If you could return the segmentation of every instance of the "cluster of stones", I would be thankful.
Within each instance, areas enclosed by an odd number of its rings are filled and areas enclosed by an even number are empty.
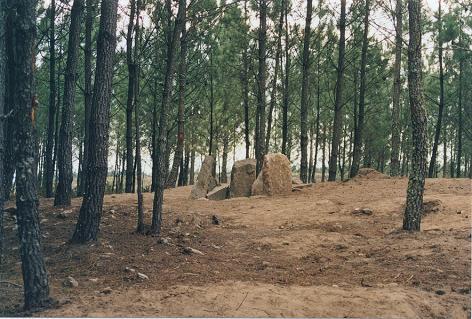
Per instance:
[[[215,175],[215,159],[211,156],[206,156],[204,160],[196,182],[191,192],[190,199],[206,198],[213,200],[220,200],[239,197],[246,197],[258,195],[266,195],[270,196],[277,195],[288,194],[292,192],[292,176],[290,162],[285,155],[278,153],[273,153],[264,155],[262,169],[256,179],[256,159],[248,159],[237,161],[233,165],[231,173],[231,180],[229,185],[217,186]]]

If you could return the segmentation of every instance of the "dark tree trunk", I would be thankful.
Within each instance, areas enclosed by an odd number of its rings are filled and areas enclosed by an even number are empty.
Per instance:
[[[443,60],[442,33],[442,19],[441,0],[439,0],[438,19],[439,28],[438,33],[438,39],[439,71],[440,93],[438,114],[437,123],[436,123],[434,140],[432,150],[432,154],[429,166],[428,175],[429,178],[432,178],[436,169],[437,153],[439,145],[440,136],[442,124],[444,108],[444,83]]]
[[[54,203],[55,206],[69,206],[71,203],[73,174],[72,169],[72,120],[74,109],[77,73],[78,53],[80,42],[80,37],[81,17],[84,5],[84,0],[74,0],[71,12],[71,22],[69,31],[68,52],[65,72],[63,104],[58,152],[58,181]]]
[[[55,39],[55,17],[56,11],[55,0],[51,0],[50,8],[49,29],[49,97],[48,120],[46,152],[45,174],[44,183],[45,196],[49,198],[54,196],[53,193],[53,187],[54,169],[53,156],[55,124],[56,102],[56,74]]]
[[[266,0],[259,0],[260,20],[260,24],[258,34],[258,41],[259,45],[258,50],[258,59],[259,63],[258,70],[258,83],[257,106],[257,114],[256,118],[258,129],[256,132],[256,175],[259,174],[262,167],[263,157],[265,153],[265,147],[264,138],[265,134],[266,108],[266,50],[267,28],[267,5]]]
[[[177,182],[178,170],[183,157],[183,152],[185,137],[184,123],[185,101],[186,88],[187,58],[187,33],[185,25],[182,28],[182,33],[180,41],[180,46],[179,77],[179,87],[178,110],[178,121],[177,146],[175,151],[174,156],[172,167],[166,183],[166,187],[175,187]]]
[[[5,103],[6,101],[5,96],[6,92],[7,68],[6,36],[3,36],[6,32],[7,0],[0,0],[0,115],[4,115],[6,110]],[[6,125],[6,119],[1,119],[0,122],[0,265],[3,264],[4,240],[4,229],[3,208],[5,200],[5,176],[4,169],[5,147],[4,133]]]
[[[321,94],[320,81],[321,74],[320,73],[320,63],[319,58],[318,56],[317,69],[317,100],[316,113],[317,111],[316,118],[316,129],[315,150],[313,165],[313,168],[311,178],[311,182],[315,183],[316,179],[316,169],[318,156],[318,152],[320,140],[320,98]]]
[[[220,174],[220,182],[223,183],[227,183],[227,165],[228,151],[229,145],[228,138],[226,135],[223,140],[223,147],[222,158],[221,165],[222,163]]]
[[[171,15],[169,15],[168,20],[167,50],[166,69],[162,97],[161,114],[159,122],[159,133],[157,143],[157,169],[158,173],[156,189],[154,195],[151,232],[159,236],[162,222],[162,216],[163,196],[167,174],[167,168],[168,164],[166,155],[169,149],[166,142],[167,138],[167,113],[170,105],[172,92],[172,85],[174,73],[175,59],[177,44],[182,29],[185,22],[186,10],[186,0],[180,0],[179,5],[178,12],[173,30],[172,29]],[[171,4],[169,0],[165,3],[169,13]]]
[[[463,77],[463,66],[464,64],[462,56],[459,63],[459,71],[458,104],[458,124],[457,137],[458,141],[457,146],[456,173],[456,177],[461,177],[461,166],[462,148],[463,122],[463,108],[462,103],[463,103],[462,99],[463,83],[462,79]],[[462,29],[460,36],[462,37]],[[461,38],[460,38],[460,42],[462,43]],[[451,165],[452,167],[452,162]]]
[[[190,156],[190,164],[189,181],[189,185],[193,185],[194,183],[195,177],[194,179],[195,169],[195,150],[192,143],[192,148]]]
[[[117,13],[118,0],[102,0],[101,6],[100,25],[97,43],[97,55],[93,100],[90,125],[90,143],[88,151],[89,160],[86,166],[87,183],[83,200],[75,230],[72,238],[72,242],[81,243],[93,240],[97,240],[103,204],[103,198],[105,190],[107,173],[108,142],[109,130],[110,106],[112,87],[113,68],[116,43],[116,35]]]
[[[393,176],[398,176],[400,172],[399,150],[400,146],[400,117],[401,77],[400,79],[402,48],[403,43],[402,36],[403,29],[402,20],[402,0],[396,0],[395,19],[395,29],[396,33],[395,42],[395,59],[393,73],[394,80],[393,89],[392,123],[392,131],[391,144],[392,148],[391,152],[390,175]]]
[[[78,187],[78,196],[82,196],[87,182],[87,176],[84,174],[85,168],[88,162],[88,152],[90,141],[90,127],[89,127],[92,104],[93,93],[92,78],[92,60],[93,56],[92,51],[92,34],[93,30],[96,0],[86,0],[85,34],[84,66],[84,111],[85,115],[84,128],[84,146],[82,171],[82,181]]]
[[[131,193],[133,188],[134,172],[133,147],[133,136],[132,132],[133,120],[133,103],[135,95],[136,67],[133,57],[133,38],[136,7],[136,0],[130,0],[130,13],[127,33],[126,42],[126,52],[128,72],[128,88],[126,110],[126,172],[125,193]]]
[[[312,0],[307,0],[307,12],[306,16],[304,40],[302,63],[302,85],[301,92],[300,121],[301,121],[300,134],[301,163],[300,166],[300,179],[307,184],[308,178],[307,172],[308,168],[307,152],[308,142],[308,89],[309,81],[308,83],[309,67],[309,52],[311,28],[312,12]]]
[[[339,26],[340,26],[339,54],[338,58],[337,75],[334,112],[335,112],[333,124],[333,130],[331,146],[331,151],[329,163],[329,172],[328,181],[335,181],[336,179],[337,163],[339,147],[341,137],[342,123],[342,98],[343,90],[345,54],[345,39],[346,17],[346,0],[341,0],[341,10]]]
[[[351,178],[357,175],[359,169],[360,163],[361,152],[363,131],[364,127],[365,105],[366,81],[366,68],[367,60],[368,38],[369,22],[370,4],[370,0],[366,0],[365,5],[364,26],[363,41],[361,53],[360,78],[359,106],[358,113],[358,119],[356,127],[354,134],[353,157],[350,173]]]
[[[242,83],[243,92],[244,120],[244,125],[245,147],[245,157],[250,159],[250,139],[249,116],[249,81],[248,72],[249,66],[248,55],[248,51],[249,41],[247,41],[246,46],[243,52],[243,58],[242,56],[243,64],[243,70],[241,79]],[[247,4],[247,0],[244,0],[244,20],[247,25],[248,15]]]
[[[213,49],[211,46],[210,51],[210,71],[209,69],[210,75],[210,127],[209,148],[209,152],[208,150],[209,155],[212,155],[214,146],[213,147],[214,129],[214,93],[213,72]]]
[[[285,75],[283,89],[283,99],[282,122],[282,153],[289,157],[290,157],[288,146],[288,119],[289,99],[290,95],[289,90],[289,84],[290,64],[289,41],[289,35],[288,12],[288,8],[286,0],[284,0],[282,10],[284,10],[285,18]]]
[[[421,216],[423,209],[423,198],[426,168],[427,145],[426,136],[427,120],[423,102],[421,78],[422,67],[421,48],[421,0],[408,0],[409,24],[408,66],[408,82],[410,106],[412,129],[412,140],[411,169],[408,186],[405,212],[403,222],[403,229],[420,231]]]
[[[323,127],[323,134],[322,153],[322,182],[325,182],[326,168],[326,142],[327,138],[326,131],[326,124],[324,124]]]
[[[41,250],[41,241],[38,210],[38,200],[37,196],[35,160],[36,154],[34,125],[37,100],[34,94],[34,73],[36,26],[36,0],[22,0],[15,2],[10,9],[15,18],[14,31],[14,43],[7,63],[13,63],[16,82],[14,91],[9,91],[13,96],[14,121],[16,128],[16,143],[15,147],[16,171],[16,190],[17,220],[24,287],[25,309],[31,309],[46,306],[49,302],[49,293],[48,278]]]
[[[269,147],[271,134],[273,114],[276,103],[277,97],[277,81],[278,77],[279,65],[281,60],[280,58],[282,47],[282,41],[281,43],[282,36],[284,17],[284,11],[282,6],[279,21],[277,35],[277,47],[276,51],[275,60],[274,75],[272,81],[272,86],[269,109],[267,125],[267,132],[265,140],[265,149],[267,153],[269,151]]]
[[[137,233],[144,233],[144,212],[143,203],[142,184],[141,149],[141,134],[140,129],[139,106],[139,101],[140,87],[139,83],[140,67],[139,59],[141,35],[139,22],[140,20],[141,0],[137,0],[136,5],[137,12],[136,17],[135,39],[134,58],[136,76],[134,85],[135,85],[134,93],[135,95],[134,99],[135,133],[136,154],[135,158],[136,164],[137,185],[136,186],[138,207],[137,205]]]

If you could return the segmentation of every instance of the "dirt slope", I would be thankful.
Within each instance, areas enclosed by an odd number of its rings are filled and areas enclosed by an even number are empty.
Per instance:
[[[63,219],[56,217],[62,210],[53,208],[50,200],[41,201],[45,252],[52,285],[52,294],[65,305],[37,314],[43,316],[238,316],[250,317],[299,316],[418,318],[470,318],[470,249],[471,187],[470,180],[448,179],[428,180],[425,198],[432,205],[423,219],[422,233],[407,233],[400,230],[407,179],[359,178],[348,182],[319,184],[287,196],[275,197],[240,198],[221,201],[187,200],[191,188],[185,187],[167,191],[165,195],[163,244],[156,238],[134,234],[136,196],[127,194],[106,196],[100,243],[84,246],[71,246],[65,243],[72,233],[80,203],[75,199],[71,213]],[[8,247],[7,263],[1,272],[2,280],[21,283],[17,251],[18,244],[13,229],[13,221],[7,220]],[[10,311],[21,302],[21,289],[5,284],[0,284],[0,311]],[[80,284],[75,288],[65,288],[62,283],[68,276],[74,277]],[[351,214],[356,208],[369,208],[373,214]],[[146,209],[151,210],[152,194],[145,194]],[[219,225],[212,224],[213,214],[221,221]],[[136,272],[146,274],[150,279],[141,279]],[[185,246],[198,250],[189,254]],[[134,268],[136,273],[125,271],[125,267]],[[145,217],[150,220],[150,210]]]

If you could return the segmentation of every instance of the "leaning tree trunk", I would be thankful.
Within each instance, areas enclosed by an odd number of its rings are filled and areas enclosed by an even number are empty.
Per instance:
[[[333,124],[333,130],[331,146],[331,152],[329,162],[329,170],[328,181],[336,181],[337,163],[342,126],[342,101],[344,74],[345,35],[346,21],[346,0],[341,0],[340,28],[339,51],[338,59],[337,76],[334,112],[335,112]]]
[[[101,5],[100,27],[97,42],[97,54],[93,101],[91,113],[90,130],[90,143],[88,151],[89,160],[86,164],[86,169],[87,183],[83,200],[75,230],[71,241],[77,243],[81,243],[93,240],[97,240],[103,204],[103,199],[105,190],[107,173],[108,144],[110,109],[114,58],[116,43],[116,32],[118,0],[102,0]]]
[[[421,0],[408,0],[409,24],[408,66],[408,82],[410,106],[412,129],[412,140],[411,167],[408,186],[405,212],[403,222],[403,229],[420,231],[421,216],[423,209],[423,198],[426,168],[427,144],[427,123],[426,112],[424,108],[423,103],[421,76],[422,68],[421,45]]]
[[[356,127],[354,134],[353,157],[352,162],[350,173],[350,177],[352,178],[357,175],[359,169],[360,163],[361,152],[362,144],[362,139],[364,126],[365,104],[366,82],[366,68],[367,60],[368,38],[369,22],[370,4],[370,0],[366,0],[365,5],[364,26],[363,41],[361,53],[360,78],[359,106],[358,113],[358,119]]]
[[[50,4],[49,35],[49,98],[48,119],[47,134],[45,166],[44,188],[46,197],[53,197],[53,187],[54,169],[53,156],[55,123],[56,101],[56,74],[55,39],[55,17],[56,11],[55,0],[52,0]]]
[[[166,183],[166,187],[175,187],[177,180],[179,166],[183,156],[183,152],[185,137],[184,122],[185,100],[186,89],[187,51],[187,33],[185,25],[182,28],[182,33],[180,43],[180,49],[179,74],[179,88],[178,109],[178,113],[177,146],[174,155],[172,167]]]
[[[54,203],[55,206],[69,206],[71,203],[72,187],[73,174],[72,169],[72,121],[75,99],[79,47],[80,43],[80,35],[81,17],[84,6],[84,0],[74,0],[71,12],[71,22],[69,31],[68,52],[65,72],[63,106],[59,139],[58,156],[58,181]]]
[[[172,85],[174,72],[175,58],[178,40],[185,22],[186,0],[181,0],[179,3],[178,13],[175,21],[175,25],[172,32],[171,16],[168,17],[167,56],[166,71],[164,79],[164,84],[162,97],[161,112],[159,123],[159,132],[157,142],[157,169],[158,173],[156,189],[154,194],[151,233],[158,235],[160,234],[162,219],[163,196],[167,174],[167,167],[166,154],[168,150],[167,143],[167,111],[170,105],[172,92]],[[170,12],[170,1],[167,0],[166,5]]]
[[[403,44],[402,35],[402,0],[397,0],[396,4],[395,15],[396,23],[395,27],[396,31],[395,46],[395,59],[393,73],[394,71],[393,95],[392,118],[392,128],[391,141],[392,149],[391,153],[390,174],[392,176],[398,176],[400,172],[399,150],[400,148],[400,115],[401,77],[400,79],[402,48]]]
[[[16,143],[15,147],[16,171],[16,191],[17,219],[24,288],[25,308],[30,309],[44,306],[49,303],[49,289],[47,273],[41,250],[41,240],[38,210],[38,203],[36,182],[35,155],[35,113],[37,106],[37,99],[34,93],[34,76],[36,25],[36,0],[31,0],[15,1],[11,14],[15,14],[15,24],[14,28],[15,40],[12,50],[13,55],[7,60],[14,65],[16,82],[13,94],[14,121],[16,126]]]
[[[125,192],[130,193],[132,192],[134,176],[133,147],[133,142],[132,129],[133,123],[132,119],[133,115],[133,104],[135,95],[136,69],[135,61],[133,59],[133,39],[136,5],[136,0],[130,0],[130,14],[128,27],[126,41],[126,52],[128,72],[128,88],[126,110],[126,171]]]
[[[428,175],[429,178],[432,178],[436,169],[437,154],[439,145],[440,136],[443,117],[444,107],[444,83],[443,60],[442,33],[442,19],[441,0],[439,0],[438,19],[439,29],[438,34],[439,72],[440,90],[440,94],[438,114],[437,123],[436,123],[434,140],[432,150],[432,154],[429,166]]]
[[[312,11],[312,0],[307,0],[307,12],[305,26],[303,53],[302,64],[302,82],[301,95],[300,118],[301,123],[300,132],[300,143],[301,155],[300,174],[300,178],[304,183],[308,183],[308,176],[307,172],[308,168],[307,152],[308,140],[308,91],[309,57],[309,50],[311,29]]]

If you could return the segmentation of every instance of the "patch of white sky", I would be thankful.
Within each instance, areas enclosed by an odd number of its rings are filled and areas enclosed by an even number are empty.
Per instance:
[[[371,13],[369,29],[369,34],[370,38],[382,43],[384,50],[391,50],[394,43],[395,33],[394,21],[392,15],[394,11],[396,0],[380,0],[381,5],[375,5]],[[117,28],[117,32],[122,35],[118,40],[118,50],[126,48],[125,36],[129,20],[129,0],[119,0],[118,13],[119,18]],[[306,0],[292,0],[291,7],[291,11],[288,17],[289,24],[291,28],[297,24],[302,31],[305,25],[306,7]],[[324,16],[324,19],[331,19],[336,22],[339,18],[340,10],[340,0],[324,0],[323,5],[328,6],[333,15]],[[229,154],[227,167],[231,168],[235,160],[245,159],[245,146],[241,143],[233,149],[233,154]],[[423,9],[427,16],[432,16],[438,10],[439,0],[423,0]],[[143,172],[148,175],[152,173],[152,163],[149,151],[143,147]],[[428,34],[423,37],[423,47],[426,52],[431,52],[434,48],[433,36]],[[257,12],[249,10],[249,23],[252,29],[256,30],[259,25],[259,18]],[[114,156],[116,141],[111,141],[109,164],[108,164],[110,171],[114,169],[115,165],[115,154]],[[315,11],[312,21],[312,30],[316,30],[321,21],[316,14],[318,1],[316,0],[312,3]],[[142,24],[146,27],[151,27],[151,20],[149,16],[146,12],[141,12]],[[225,5],[237,5],[242,8],[243,4],[243,0],[228,0]],[[346,6],[348,19],[349,19],[350,9],[353,4],[353,0],[347,0]],[[292,163],[298,165],[299,160],[297,156],[298,153],[294,150],[292,156]],[[196,158],[196,170],[200,167],[203,157],[198,155]],[[78,167],[78,152],[74,159],[74,170],[77,171]],[[43,7],[48,7],[51,0],[44,0]],[[269,30],[273,28],[273,22],[268,19]],[[447,3],[443,5],[443,11],[447,12],[448,8]],[[175,15],[177,1],[174,1],[174,13]],[[407,31],[405,29],[404,40],[408,37]],[[349,38],[349,30],[347,30],[347,38]],[[218,5],[221,6],[221,1],[218,1]],[[274,36],[270,32],[268,36]],[[319,161],[317,167],[322,163]],[[269,5],[272,0],[268,0]],[[403,1],[405,6],[407,1]],[[389,12],[384,8],[388,8]],[[72,1],[69,1],[71,6]]]

